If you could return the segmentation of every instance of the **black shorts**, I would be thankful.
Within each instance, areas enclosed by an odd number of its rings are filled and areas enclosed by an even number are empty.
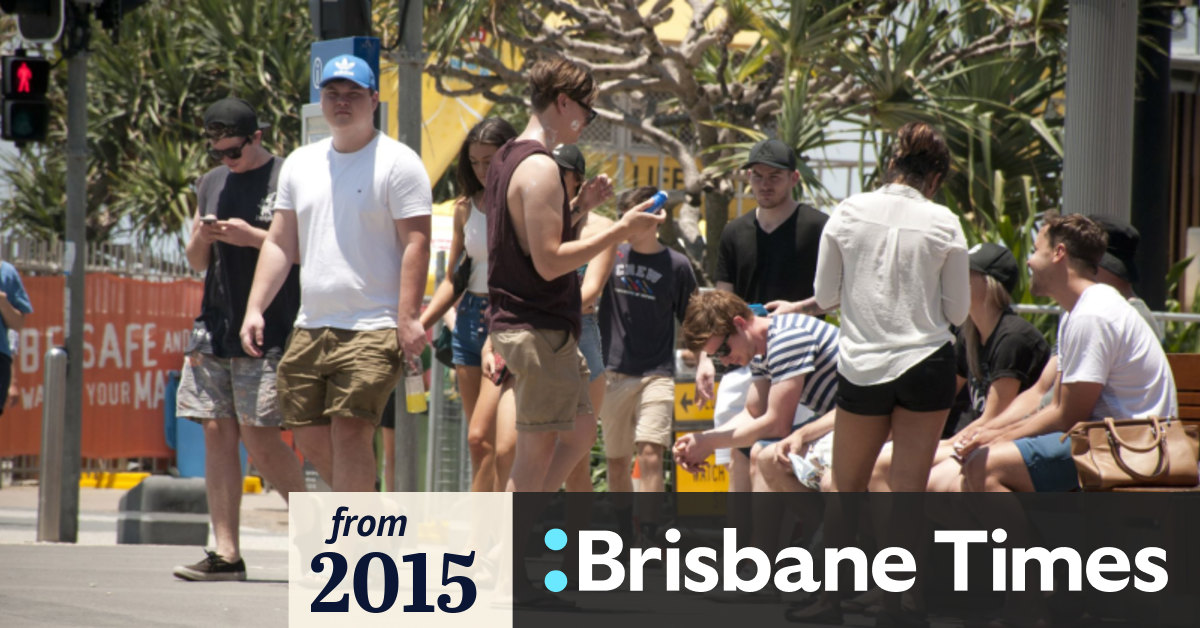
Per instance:
[[[861,415],[874,416],[890,415],[896,406],[915,412],[931,412],[949,409],[954,404],[957,368],[955,352],[952,343],[946,343],[931,355],[905,372],[894,380],[877,385],[859,386],[848,381],[839,372],[836,405],[845,411]]]

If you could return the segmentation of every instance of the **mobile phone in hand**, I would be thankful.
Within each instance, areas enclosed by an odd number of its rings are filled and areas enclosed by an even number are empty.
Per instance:
[[[202,223],[209,224],[217,223],[218,219],[215,215],[203,215],[199,219]]]

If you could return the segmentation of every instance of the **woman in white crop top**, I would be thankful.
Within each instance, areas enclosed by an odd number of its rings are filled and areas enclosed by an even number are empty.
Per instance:
[[[516,135],[515,129],[502,118],[488,118],[481,121],[470,130],[460,149],[456,177],[461,195],[456,202],[449,258],[451,265],[445,278],[437,287],[429,305],[422,314],[421,321],[426,328],[432,327],[437,320],[446,315],[447,325],[453,328],[452,348],[458,386],[465,414],[469,420],[468,440],[473,470],[472,491],[502,491],[506,478],[497,477],[495,462],[496,413],[500,390],[490,379],[482,377],[481,354],[487,335],[485,316],[488,304],[487,267],[487,220],[481,206],[488,167],[497,150]],[[455,294],[453,275],[460,257],[471,266],[462,297]],[[457,308],[450,310],[457,299]]]

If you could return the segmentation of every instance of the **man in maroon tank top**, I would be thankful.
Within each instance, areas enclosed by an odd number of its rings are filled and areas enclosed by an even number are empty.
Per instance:
[[[490,331],[493,344],[514,376],[505,385],[505,394],[515,394],[518,437],[508,489],[512,491],[555,491],[573,467],[590,450],[595,438],[595,418],[587,394],[588,368],[577,346],[580,329],[580,291],[575,271],[602,250],[626,239],[632,234],[655,229],[664,219],[664,213],[629,212],[609,229],[581,240],[574,239],[561,171],[549,151],[557,145],[575,143],[596,113],[591,107],[597,89],[588,70],[572,62],[559,58],[540,61],[529,71],[532,111],[528,125],[521,135],[504,145],[496,154],[487,175],[484,204],[488,219]]]

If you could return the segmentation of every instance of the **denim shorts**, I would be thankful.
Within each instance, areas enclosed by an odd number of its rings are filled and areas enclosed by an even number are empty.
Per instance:
[[[1014,443],[1022,455],[1034,487],[1037,492],[1065,492],[1079,489],[1077,468],[1071,455],[1070,440],[1061,441],[1062,432],[1053,432],[1045,435],[1016,439]]]
[[[584,355],[590,372],[589,383],[604,374],[605,368],[603,357],[600,332],[595,314],[583,314],[581,320],[581,334],[578,344],[580,352]]]
[[[463,294],[457,309],[457,315],[452,337],[452,362],[457,365],[481,367],[481,350],[487,338],[488,333],[484,316],[488,306],[488,298],[468,292]]]

